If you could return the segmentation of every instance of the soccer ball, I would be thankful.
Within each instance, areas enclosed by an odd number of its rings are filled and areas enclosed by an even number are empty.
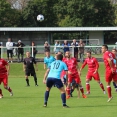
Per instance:
[[[44,16],[41,14],[40,13],[37,17],[37,21],[43,22],[42,21],[44,20]]]

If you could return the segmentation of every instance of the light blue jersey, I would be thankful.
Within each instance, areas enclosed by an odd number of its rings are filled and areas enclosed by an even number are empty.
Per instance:
[[[62,70],[63,70],[67,71],[68,69],[65,63],[59,60],[54,60],[56,61],[52,62],[49,68],[50,70],[48,76],[48,77],[53,78],[60,79],[60,77]]]
[[[47,69],[54,60],[55,62],[55,58],[52,56],[48,57],[50,58],[46,57],[45,56],[44,60],[45,65],[46,63]]]
[[[116,60],[114,58],[114,64],[116,64]]]

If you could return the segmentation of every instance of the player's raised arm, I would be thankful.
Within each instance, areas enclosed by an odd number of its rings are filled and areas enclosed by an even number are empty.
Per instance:
[[[45,84],[46,84],[46,80],[49,72],[50,70],[51,69],[47,69],[44,75],[43,82]]]

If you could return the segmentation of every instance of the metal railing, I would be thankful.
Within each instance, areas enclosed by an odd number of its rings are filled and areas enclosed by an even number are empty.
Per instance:
[[[43,59],[45,57],[44,46],[25,46],[24,48],[23,46],[24,52],[24,56],[25,58],[25,54],[27,51],[31,52],[31,56],[33,57],[33,47],[35,47],[37,51],[36,58],[37,59]],[[95,46],[89,45],[91,46],[85,46],[84,49],[84,53],[83,53],[84,55],[87,51],[91,51],[94,57],[95,55],[96,59],[98,57],[102,57],[101,52],[101,47],[103,46],[97,46],[99,45]],[[1,58],[7,59],[7,48],[3,46],[0,46],[1,50]],[[13,59],[16,60],[18,59],[17,55],[18,51],[17,52],[18,47],[13,47]],[[55,46],[50,46],[50,51],[51,55],[55,56],[54,47]],[[73,46],[69,46],[72,57],[74,57],[74,47]],[[117,45],[109,45],[109,50],[112,50],[113,48],[117,48]],[[60,50],[60,51],[64,53],[63,47],[64,48],[63,46],[59,46]],[[78,46],[77,46],[78,48],[80,47]]]

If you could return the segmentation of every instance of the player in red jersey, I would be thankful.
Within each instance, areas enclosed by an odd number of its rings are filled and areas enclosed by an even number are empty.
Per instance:
[[[89,51],[86,53],[87,57],[84,62],[80,70],[80,75],[82,70],[87,64],[88,66],[88,71],[86,77],[86,87],[87,93],[85,94],[90,94],[90,84],[89,83],[92,79],[93,76],[94,80],[95,80],[99,83],[102,90],[103,90],[104,94],[106,93],[103,85],[100,80],[100,77],[98,72],[99,64],[96,58],[95,58],[91,56],[91,52]]]
[[[109,98],[107,102],[110,102],[112,99],[113,98],[111,92],[111,86],[110,85],[112,80],[113,78],[113,80],[117,85],[117,81],[116,74],[115,73],[116,69],[115,65],[113,61],[115,60],[113,59],[116,59],[115,55],[112,53],[108,51],[108,46],[107,45],[103,45],[102,48],[103,57],[105,65],[106,72],[105,73],[105,79],[107,87],[108,94],[108,98]]]
[[[64,57],[63,62],[65,62],[68,68],[68,77],[67,92],[67,99],[71,98],[70,97],[70,93],[71,87],[70,85],[74,79],[75,81],[78,85],[79,85],[81,93],[82,93],[82,97],[84,98],[88,98],[87,97],[84,93],[84,90],[82,86],[79,74],[79,69],[76,58],[72,58],[70,55],[70,52],[68,51],[66,51],[65,55],[65,59]]]
[[[4,61],[6,60],[0,58],[0,84],[3,83],[4,84],[4,88],[10,92],[10,96],[13,96],[13,93],[11,89],[8,85],[8,78],[10,66],[9,65],[7,62],[8,61]],[[2,89],[0,89],[0,98],[3,98]]]

